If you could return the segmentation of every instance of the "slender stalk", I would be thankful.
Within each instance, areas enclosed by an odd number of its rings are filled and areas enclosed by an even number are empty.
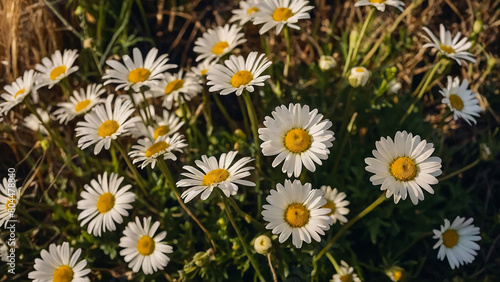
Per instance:
[[[245,219],[245,221],[254,225],[254,227],[256,227],[260,229],[264,229],[264,228],[263,224],[251,217],[251,216],[240,209],[235,201],[231,198],[229,198],[229,202],[231,205],[241,217]]]
[[[287,78],[288,76],[289,67],[291,59],[291,54],[292,50],[291,45],[291,38],[289,33],[289,29],[287,25],[284,28],[284,35],[287,51],[286,59],[283,74],[284,78]]]
[[[224,106],[220,100],[218,96],[220,94],[214,94],[213,96],[217,106],[227,121],[232,131],[236,130],[237,126],[235,121],[232,119],[231,118],[228,113]]]
[[[146,189],[144,184],[143,179],[138,172],[137,168],[133,165],[127,153],[123,148],[117,141],[113,141],[113,143],[116,148],[121,154],[127,165],[132,172],[135,178],[138,185],[143,192],[146,196],[149,194]]]
[[[334,267],[337,273],[340,273],[340,268],[338,264],[331,254],[328,252],[325,253],[325,254],[330,261]]]
[[[349,221],[344,225],[328,243],[313,259],[313,261],[318,261],[333,245],[350,227],[380,204],[386,199],[386,193],[384,192],[371,204],[356,216],[356,217]]]
[[[439,178],[438,179],[440,182],[451,178],[455,176],[472,168],[481,162],[481,159],[477,158],[475,161],[468,165],[454,172]]]
[[[274,282],[278,282],[278,280],[274,269],[272,263],[271,257],[271,253],[267,253],[267,257],[269,266],[272,273],[273,279]]]
[[[443,59],[438,61],[430,71],[428,77],[427,75],[427,79],[420,90],[420,91],[417,96],[413,101],[409,108],[407,110],[405,114],[400,121],[399,124],[401,126],[412,111],[417,102],[418,102],[426,91],[427,88],[431,82],[434,76],[434,75],[441,64],[441,63],[445,61],[445,59]]]
[[[190,210],[185,204],[181,198],[178,190],[169,169],[168,168],[164,160],[160,158],[159,160],[158,158],[158,165],[160,169],[165,176],[169,187],[171,188],[175,195],[177,200],[186,213],[193,219],[206,235],[210,241],[214,250],[215,253],[216,249],[216,246],[209,231],[208,231],[198,219]]]
[[[206,77],[203,77],[203,91],[202,95],[203,101],[203,106],[204,104],[203,110],[206,121],[207,132],[206,130],[207,136],[213,135],[212,134],[213,130],[214,126],[213,126],[211,110],[210,99],[210,94],[207,90],[206,82]]]
[[[261,156],[259,143],[258,132],[258,120],[250,97],[248,91],[245,90],[242,95],[245,101],[249,118],[250,119],[252,132],[255,146],[255,155],[256,159],[255,164],[256,166],[255,175],[256,191],[259,191],[260,187],[259,182],[259,173],[261,170]]]
[[[350,66],[351,62],[356,62],[356,57],[360,46],[367,28],[373,17],[374,13],[376,9],[372,7],[362,27],[360,34],[359,34],[353,51],[351,56],[348,56],[348,57],[345,64],[342,76],[345,76]]]
[[[224,194],[220,191],[219,191],[224,203],[224,211],[225,211],[228,218],[236,232],[240,242],[243,247],[245,253],[256,272],[257,275],[261,281],[266,281],[261,274],[257,263],[254,259],[249,250],[245,240],[244,239],[241,233],[241,232],[236,224],[232,215],[230,211],[230,208],[227,200]]]

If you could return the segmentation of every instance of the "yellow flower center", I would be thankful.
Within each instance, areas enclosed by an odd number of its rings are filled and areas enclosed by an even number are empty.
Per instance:
[[[154,131],[154,138],[155,140],[159,137],[167,134],[170,130],[171,129],[167,126],[158,126]]]
[[[119,124],[115,121],[113,120],[110,120],[103,122],[98,129],[98,135],[102,137],[105,137],[110,136],[116,132],[119,128]]]
[[[251,72],[250,71],[242,70],[234,74],[231,79],[231,85],[236,88],[238,88],[242,85],[246,85],[252,81],[253,80],[253,76]]]
[[[207,186],[215,183],[219,183],[226,180],[229,176],[229,172],[225,169],[216,169],[209,172],[204,176],[202,181],[202,185]]]
[[[253,7],[249,9],[247,9],[247,13],[250,15],[251,15],[255,12],[259,11],[259,10],[258,8],[254,6],[255,7]]]
[[[23,88],[19,90],[15,93],[14,98],[15,100],[17,97],[17,96],[25,93],[25,88]]]
[[[170,145],[166,142],[164,141],[160,141],[152,145],[146,150],[145,157],[151,157],[160,152],[168,148],[169,146]]]
[[[131,83],[136,83],[143,82],[147,80],[151,74],[151,73],[148,69],[142,68],[137,68],[133,70],[128,74],[128,81]]]
[[[66,265],[62,265],[55,270],[53,274],[53,281],[56,282],[69,282],[73,280],[73,277],[74,273],[71,267],[70,267]]]
[[[453,109],[460,111],[463,109],[464,105],[463,101],[459,96],[455,94],[451,94],[449,97],[450,103]]]
[[[369,2],[374,3],[380,4],[385,2],[387,0],[369,0]]]
[[[448,229],[442,234],[443,244],[445,247],[450,248],[454,247],[458,242],[459,236],[456,230],[452,229]]]
[[[293,16],[293,14],[291,10],[287,8],[283,7],[280,7],[275,10],[273,14],[273,20],[276,21],[285,21],[289,18]]]
[[[144,235],[138,240],[137,247],[138,252],[142,255],[145,256],[151,255],[154,252],[155,248],[155,242],[150,236]]]
[[[183,87],[184,83],[185,82],[181,79],[177,79],[168,83],[164,91],[166,96],[167,95],[168,95],[175,91],[176,91]]]
[[[208,69],[205,69],[201,70],[201,76],[206,75],[208,71]]]
[[[308,209],[303,205],[298,203],[293,204],[289,205],[285,211],[285,220],[290,226],[295,227],[302,227],[306,225],[310,217]]]
[[[393,275],[393,278],[397,281],[399,281],[403,276],[403,272],[400,270],[396,270]]]
[[[307,131],[303,130],[304,129],[296,128],[298,129],[293,129],[287,132],[285,136],[285,147],[290,151],[294,153],[301,153],[305,151],[310,147],[311,143],[311,138]]]
[[[6,204],[6,208],[7,212],[11,207],[15,207],[10,204],[12,204],[16,205],[16,195],[13,195],[11,199],[10,196],[8,199],[7,197]],[[13,201],[10,200],[13,199]]]
[[[115,203],[115,199],[114,195],[108,192],[107,193],[103,193],[99,198],[96,205],[99,212],[103,214],[108,212],[114,207]]]
[[[334,213],[336,209],[335,203],[333,201],[327,200],[327,203],[321,207],[324,208],[328,208],[332,211],[327,215],[331,215],[334,214]]]
[[[417,168],[415,162],[411,159],[407,157],[400,157],[393,161],[390,165],[390,171],[393,176],[399,181],[404,181],[413,180],[415,177],[417,172]]]
[[[66,67],[65,65],[54,68],[50,73],[50,79],[52,80],[56,80],[58,77],[66,72]]]
[[[346,275],[342,275],[340,278],[341,281],[344,282],[353,282],[352,276],[349,274],[344,274]]]
[[[85,109],[91,102],[88,98],[87,100],[82,101],[78,103],[75,107],[75,111],[78,112],[79,112]]]
[[[452,47],[445,45],[440,44],[440,49],[444,52],[448,54],[452,54],[456,52],[455,51]]]
[[[228,42],[224,41],[222,41],[215,44],[212,49],[212,53],[216,55],[221,55],[228,46],[229,48],[229,46]]]
[[[364,69],[362,68],[356,68],[356,70],[354,71],[361,73],[365,72],[364,71]]]

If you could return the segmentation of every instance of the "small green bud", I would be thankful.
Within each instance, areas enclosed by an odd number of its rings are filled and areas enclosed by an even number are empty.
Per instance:
[[[473,27],[473,32],[477,34],[478,34],[483,31],[484,24],[483,24],[482,20],[478,19],[474,22]]]

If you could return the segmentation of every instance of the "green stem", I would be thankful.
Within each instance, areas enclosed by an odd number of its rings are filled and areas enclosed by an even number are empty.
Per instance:
[[[229,202],[231,205],[241,217],[245,219],[246,222],[250,223],[255,227],[263,230],[265,229],[263,225],[263,224],[256,220],[248,214],[243,211],[239,208],[237,204],[233,199],[234,198],[229,198]]]
[[[227,200],[224,194],[220,191],[219,191],[224,203],[224,209],[226,213],[227,216],[236,232],[240,242],[243,247],[245,253],[256,272],[257,275],[261,281],[266,281],[261,274],[257,263],[254,259],[250,252],[246,243],[246,242],[241,234],[241,232],[236,224],[232,215],[230,211],[230,208]]]
[[[256,160],[255,162],[256,166],[255,175],[256,191],[259,191],[259,173],[261,170],[261,156],[259,143],[258,130],[258,120],[250,97],[248,91],[245,90],[242,95],[245,101],[249,118],[250,119],[252,132],[255,146],[255,154]]]
[[[277,276],[274,269],[271,258],[271,253],[267,253],[267,257],[269,266],[273,277],[273,282],[278,282]]]
[[[400,119],[399,126],[401,126],[404,122],[405,120],[413,110],[413,109],[417,102],[421,99],[423,95],[426,91],[433,78],[441,63],[445,61],[445,59],[440,59],[434,66],[430,71],[428,77],[427,75],[427,79],[420,90],[416,98],[415,98],[410,106],[401,120]]]
[[[356,216],[356,217],[349,221],[344,225],[342,227],[336,234],[328,243],[313,259],[313,261],[318,261],[333,245],[352,225],[362,218],[380,204],[386,199],[386,193],[384,192],[371,204]]]
[[[373,17],[376,8],[371,8],[369,13],[362,27],[360,34],[359,34],[353,51],[351,56],[348,56],[342,75],[345,76],[346,73],[350,66],[351,62],[356,62],[356,57],[360,46],[367,28]]]
[[[227,121],[232,131],[234,132],[237,128],[236,122],[232,119],[231,118],[228,113],[224,106],[220,100],[218,96],[220,94],[216,94],[216,92],[213,96],[217,106]]]
[[[284,78],[287,78],[291,59],[291,54],[292,50],[291,45],[291,39],[288,26],[286,26],[282,29],[284,29],[284,35],[287,51],[286,59],[283,74]]]
[[[331,254],[328,252],[325,253],[325,254],[330,261],[334,267],[337,273],[341,273],[340,268],[338,264]]]
[[[202,224],[198,219],[190,210],[185,204],[181,198],[179,192],[168,167],[163,159],[159,158],[161,159],[158,159],[158,165],[160,169],[165,176],[169,187],[171,188],[175,195],[177,200],[186,213],[193,219],[206,235],[211,243],[215,253],[216,249],[216,246],[210,234],[210,233]]]
[[[481,159],[476,159],[475,161],[468,165],[452,173],[439,178],[438,179],[439,182],[449,179],[455,176],[472,168],[481,162]]]
[[[133,165],[127,153],[119,143],[115,140],[114,139],[113,143],[116,148],[120,153],[125,161],[130,170],[131,170],[138,185],[145,195],[146,197],[149,194],[146,189],[144,184],[143,179],[138,172],[137,168]]]

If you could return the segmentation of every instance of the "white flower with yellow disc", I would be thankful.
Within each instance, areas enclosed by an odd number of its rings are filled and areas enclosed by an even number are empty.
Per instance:
[[[217,59],[230,52],[237,46],[247,41],[243,38],[244,34],[240,32],[242,28],[235,24],[231,25],[227,24],[226,25],[217,27],[213,29],[210,29],[195,41],[195,46],[193,49],[193,51],[199,54],[196,60],[197,62],[206,58],[211,59],[217,58]]]
[[[163,106],[170,110],[173,105],[177,106],[185,101],[190,101],[194,97],[198,95],[202,91],[202,87],[199,83],[197,78],[193,75],[189,73],[185,75],[182,70],[175,74],[166,73],[163,75],[161,80],[152,87],[150,92],[152,93],[154,97],[163,97]]]
[[[157,138],[155,142],[148,138],[138,140],[138,145],[132,146],[132,151],[129,153],[130,157],[134,159],[132,163],[143,162],[140,166],[142,169],[151,163],[151,168],[154,168],[156,164],[157,158],[163,158],[164,160],[171,159],[175,161],[177,158],[173,152],[182,152],[182,148],[186,147],[187,145],[183,136],[178,133],[173,134],[175,135],[170,136],[164,135]]]
[[[260,34],[264,34],[272,28],[276,26],[276,34],[279,34],[285,25],[297,30],[301,30],[297,24],[299,20],[311,18],[308,12],[314,8],[313,6],[306,6],[309,2],[305,0],[263,0],[258,2],[257,6],[257,10],[254,17],[253,24],[256,25],[264,23],[264,24],[259,31]]]
[[[405,6],[404,2],[396,0],[360,0],[354,4],[355,7],[364,6],[370,5],[375,7],[378,11],[384,12],[386,7],[386,5],[392,6],[400,10],[401,11],[403,11],[403,6]]]
[[[348,221],[345,215],[349,214],[349,209],[345,207],[351,202],[344,200],[346,197],[346,193],[337,191],[337,188],[332,189],[330,186],[321,186],[321,190],[323,191],[324,197],[328,202],[322,207],[328,208],[332,211],[328,214],[333,220],[333,225],[338,221],[342,224]]]
[[[398,203],[400,199],[405,200],[409,194],[412,204],[416,205],[419,200],[424,200],[423,189],[432,194],[435,192],[430,185],[439,183],[436,177],[442,173],[441,168],[441,158],[430,155],[434,152],[433,144],[421,139],[418,135],[414,136],[410,133],[398,131],[395,136],[394,141],[389,137],[383,138],[375,143],[377,150],[372,151],[375,158],[366,158],[365,162],[368,166],[365,167],[366,171],[376,174],[370,177],[370,181],[375,185],[381,185],[381,191],[387,190],[386,197],[388,198],[394,195],[394,203]]]
[[[190,201],[199,194],[201,193],[201,200],[206,200],[210,195],[214,188],[218,188],[228,197],[237,193],[238,189],[237,184],[247,186],[255,186],[255,183],[241,179],[250,175],[249,171],[254,168],[246,165],[253,160],[247,156],[240,159],[233,164],[232,163],[237,153],[235,150],[230,152],[221,154],[219,161],[213,156],[209,158],[205,155],[201,156],[201,160],[196,160],[195,163],[202,171],[188,165],[182,168],[189,171],[181,174],[189,179],[183,179],[177,182],[177,186],[182,187],[192,187],[183,192],[181,196],[186,203]]]
[[[444,97],[442,100],[442,104],[447,104],[450,109],[453,113],[455,120],[462,118],[470,125],[472,123],[476,124],[476,121],[474,117],[479,117],[479,112],[481,111],[481,107],[479,106],[479,102],[475,95],[472,91],[468,89],[469,84],[466,78],[461,83],[458,77],[453,78],[453,80],[451,76],[447,76],[447,87],[439,91]]]
[[[184,125],[184,121],[183,121],[173,112],[168,111],[164,109],[162,116],[158,116],[153,105],[150,105],[147,112],[141,109],[140,113],[143,119],[142,121],[136,122],[135,126],[132,130],[132,135],[136,137],[146,137],[153,141],[160,137],[165,135],[169,136],[175,133]],[[146,126],[143,121],[149,120],[148,118],[152,119],[152,125]]]
[[[115,222],[120,225],[123,221],[123,217],[129,216],[128,210],[132,209],[132,204],[135,200],[135,194],[127,191],[133,187],[129,184],[119,188],[124,178],[122,177],[118,178],[118,174],[110,173],[109,179],[106,171],[103,175],[98,175],[97,182],[95,179],[91,180],[90,185],[85,184],[84,189],[81,193],[82,200],[78,201],[77,208],[82,210],[78,217],[82,227],[88,223],[87,232],[96,236],[100,237],[103,232],[116,230]]]
[[[14,107],[22,102],[27,96],[33,92],[35,92],[38,87],[37,82],[37,78],[38,74],[33,70],[29,70],[24,72],[23,76],[16,79],[12,84],[4,86],[4,90],[8,92],[0,95],[5,101],[0,103],[0,115],[3,113],[8,111]]]
[[[354,272],[354,268],[350,266],[344,261],[342,259],[340,268],[338,273],[334,275],[330,281],[331,282],[343,282],[347,281],[356,282],[361,282],[360,278],[358,277],[357,273]]]
[[[15,183],[9,182],[7,178],[3,178],[3,186],[0,182],[0,227],[6,228],[10,219],[14,219],[13,217],[16,213],[15,209],[19,203],[20,197],[20,189],[17,188]]]
[[[232,22],[239,21],[239,25],[243,25],[248,22],[252,20],[253,20],[256,11],[258,11],[257,5],[258,1],[254,0],[249,0],[245,1],[239,1],[239,9],[233,9],[232,11],[233,15],[228,22]]]
[[[69,97],[70,102],[61,102],[56,105],[60,108],[53,113],[59,121],[62,125],[62,123],[66,124],[77,116],[82,115],[86,113],[96,105],[104,102],[104,99],[99,98],[102,94],[106,92],[104,88],[102,88],[102,84],[92,84],[87,86],[86,92],[84,88],[80,88],[79,93],[76,89],[73,93],[73,96]]]
[[[42,64],[35,65],[35,69],[40,73],[37,77],[37,86],[39,87],[48,86],[50,90],[53,86],[70,74],[77,71],[79,69],[78,66],[73,66],[76,59],[78,57],[77,50],[64,50],[63,54],[58,50],[53,54],[51,55],[51,59],[46,57],[42,59]]]
[[[474,55],[466,50],[468,50],[471,47],[472,43],[468,41],[468,37],[465,37],[460,40],[461,34],[459,31],[452,39],[451,31],[445,30],[444,24],[440,24],[439,39],[426,27],[423,28],[425,32],[430,36],[428,37],[423,36],[430,42],[423,45],[422,48],[433,47],[440,51],[444,55],[456,61],[461,66],[461,60],[468,61],[475,63],[476,61],[473,57]]]

